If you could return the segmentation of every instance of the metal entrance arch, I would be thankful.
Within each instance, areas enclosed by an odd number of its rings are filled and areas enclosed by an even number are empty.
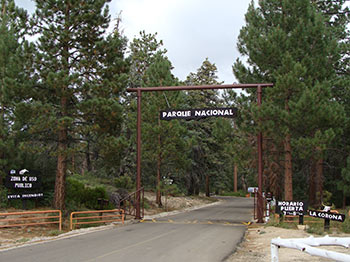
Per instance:
[[[179,86],[157,87],[148,87],[130,88],[125,91],[130,92],[137,92],[137,168],[136,189],[137,193],[136,198],[136,219],[141,219],[140,209],[141,211],[140,205],[141,173],[141,108],[142,92],[174,91],[195,90],[225,89],[240,89],[257,88],[257,102],[259,107],[262,102],[262,88],[267,87],[271,87],[274,85],[271,83],[262,83],[260,84],[243,84],[221,85],[212,85],[190,86]],[[257,209],[257,213],[258,223],[263,223],[263,208],[262,185],[263,184],[262,177],[263,172],[262,149],[262,133],[259,133],[257,138],[258,146],[258,190]]]

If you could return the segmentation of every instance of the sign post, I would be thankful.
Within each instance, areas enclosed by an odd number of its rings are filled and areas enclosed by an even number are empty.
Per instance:
[[[262,100],[262,88],[267,87],[273,87],[273,83],[261,83],[259,84],[242,84],[220,85],[213,85],[191,86],[178,86],[158,87],[128,88],[126,92],[136,92],[137,94],[137,136],[137,172],[136,176],[137,192],[141,189],[141,100],[142,92],[174,91],[191,90],[202,90],[225,89],[242,89],[253,88],[257,89],[257,101],[260,107]],[[259,189],[258,196],[258,204],[257,211],[258,217],[258,223],[263,223],[263,213],[264,205],[263,207],[262,184],[263,165],[262,162],[262,133],[258,133],[258,138],[258,185]],[[138,192],[137,197],[136,219],[140,219],[140,205],[138,200],[140,199],[140,195]]]

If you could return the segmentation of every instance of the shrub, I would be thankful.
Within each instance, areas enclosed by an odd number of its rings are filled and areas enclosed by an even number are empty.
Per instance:
[[[118,177],[114,181],[115,187],[130,190],[135,188],[135,185],[132,180],[130,176],[126,175]]]
[[[245,197],[247,193],[245,192],[247,191],[240,190],[237,192],[224,192],[220,195],[225,196],[232,196],[241,197]]]
[[[88,209],[92,209],[94,210],[99,209],[98,198],[107,199],[107,194],[105,188],[101,186],[96,187],[92,188],[91,187],[87,187],[81,182],[73,178],[67,178],[66,195],[66,206],[68,210]]]
[[[323,235],[324,233],[324,225],[322,224],[316,223],[312,223],[314,224],[310,224],[306,231],[308,232],[306,233],[312,234]]]
[[[7,195],[8,193],[6,188],[2,186],[0,186],[0,209],[7,208],[9,206],[9,202],[7,198]]]
[[[341,225],[342,231],[345,233],[350,233],[350,217],[349,219],[348,215],[346,215],[346,219],[345,220]],[[347,211],[346,213],[348,213]]]
[[[181,190],[179,188],[176,184],[172,184],[170,185],[163,182],[165,181],[161,181],[159,189],[163,195],[170,195],[176,197],[181,196],[182,194]]]

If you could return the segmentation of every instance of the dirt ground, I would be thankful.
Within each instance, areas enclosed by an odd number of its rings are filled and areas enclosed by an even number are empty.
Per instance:
[[[163,207],[162,208],[158,208],[156,204],[156,197],[154,193],[145,192],[145,197],[148,201],[146,202],[150,203],[150,207],[149,209],[145,209],[145,216],[153,215],[158,214],[164,212],[168,212],[178,210],[182,210],[194,207],[197,207],[211,203],[216,202],[216,200],[212,198],[212,199],[204,197],[177,197],[169,196],[167,197],[163,196],[162,199],[162,203]]]
[[[279,237],[283,239],[296,238],[306,238],[312,236],[303,230],[293,229],[287,229],[275,227],[258,226],[254,224],[248,228],[245,239],[241,244],[237,250],[226,262],[258,262],[271,261],[271,249],[270,244],[272,239]],[[334,261],[325,258],[313,256],[298,250],[281,247],[278,252],[279,260],[280,262],[289,261],[307,262],[318,261]],[[350,250],[342,247],[329,246],[325,247],[323,246],[317,248],[330,250],[350,255]],[[336,235],[329,234],[329,236],[338,237],[350,237],[350,234]],[[316,237],[324,237],[322,236],[313,236]]]

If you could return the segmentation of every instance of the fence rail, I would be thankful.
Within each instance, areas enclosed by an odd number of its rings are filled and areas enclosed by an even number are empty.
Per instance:
[[[119,208],[124,210],[126,215],[129,215],[137,217],[137,207],[139,202],[140,212],[140,217],[143,218],[144,216],[144,189],[143,187],[140,189],[130,194],[119,202]],[[137,197],[139,192],[140,198],[141,199],[137,199]]]
[[[350,261],[350,255],[342,253],[327,250],[319,249],[312,246],[332,246],[330,245],[338,246],[342,246],[349,249],[350,243],[350,238],[348,237],[343,238],[337,237],[332,237],[326,236],[322,238],[316,238],[312,237],[307,238],[291,239],[285,239],[277,238],[271,240],[271,262],[278,262],[279,258],[278,253],[279,247],[282,247],[296,249],[309,254],[313,256],[317,256],[335,260],[338,261]]]
[[[62,229],[62,214],[60,210],[47,210],[43,211],[36,211],[16,212],[0,213],[0,228],[16,227],[29,226],[43,225],[48,224],[58,224],[60,232]],[[34,215],[40,214],[55,214],[53,213],[57,213],[57,215],[51,216],[36,216]],[[7,218],[6,217],[11,216],[26,216],[29,215],[33,215],[29,217]],[[38,220],[42,222],[33,222],[27,223],[27,221],[39,221]],[[41,221],[43,220],[51,220],[49,221]],[[5,218],[4,219],[1,217],[5,217]],[[20,222],[21,223],[16,223],[16,222]]]
[[[73,230],[74,226],[77,225],[91,224],[104,223],[119,222],[121,221],[123,225],[124,223],[124,210],[120,209],[116,209],[112,210],[106,210],[90,211],[86,211],[72,212],[70,216],[70,230]],[[108,213],[116,213],[118,214],[105,215],[103,215]],[[90,214],[100,214],[95,216],[91,216]],[[86,216],[81,216],[81,215],[85,215]]]

